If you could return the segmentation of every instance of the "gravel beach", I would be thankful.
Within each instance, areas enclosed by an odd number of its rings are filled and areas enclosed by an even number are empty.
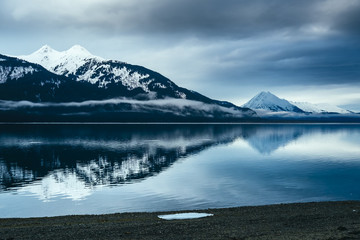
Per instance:
[[[360,201],[347,201],[345,202],[325,202],[288,204],[203,210],[199,211],[180,211],[183,212],[193,212],[210,213],[214,216],[194,219],[166,220],[161,219],[157,216],[176,212],[146,213],[127,213],[103,215],[87,215],[40,218],[0,219],[0,239],[121,239],[326,239],[330,240],[341,239],[360,239]]]

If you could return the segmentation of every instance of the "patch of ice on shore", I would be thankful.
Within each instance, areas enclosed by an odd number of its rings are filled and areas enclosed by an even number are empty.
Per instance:
[[[165,220],[170,220],[187,219],[193,219],[206,217],[213,216],[213,214],[203,213],[196,213],[192,212],[194,213],[183,213],[175,214],[163,215],[159,215],[158,217]]]

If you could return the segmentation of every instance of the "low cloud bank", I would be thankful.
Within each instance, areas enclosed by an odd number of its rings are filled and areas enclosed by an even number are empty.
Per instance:
[[[51,108],[74,108],[87,109],[95,108],[97,109],[110,106],[116,111],[120,112],[123,106],[129,106],[125,108],[127,112],[135,112],[158,111],[172,113],[179,115],[183,115],[191,112],[206,113],[207,115],[221,112],[221,113],[235,117],[242,117],[243,115],[242,111],[237,110],[233,108],[228,108],[213,104],[207,104],[202,102],[182,99],[171,99],[149,100],[145,101],[129,99],[123,99],[115,98],[117,99],[97,100],[92,100],[80,102],[52,103],[36,103],[28,101],[8,101],[0,100],[0,110],[6,111],[13,110],[19,111],[24,110]]]

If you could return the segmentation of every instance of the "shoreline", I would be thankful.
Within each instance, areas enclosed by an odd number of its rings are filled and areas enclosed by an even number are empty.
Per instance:
[[[0,125],[5,125],[3,126],[10,125],[360,125],[360,121],[352,122],[343,122],[339,121],[329,122],[321,122],[317,121],[311,122],[294,122],[289,121],[287,122],[0,122]]]
[[[7,239],[360,239],[360,201],[340,201],[336,202],[323,202],[297,203],[241,207],[187,211],[165,212],[122,213],[99,215],[77,215],[35,218],[0,218],[0,240]],[[191,219],[169,220],[159,219],[159,215],[179,213],[186,213],[188,212],[208,213],[214,215],[209,217]]]

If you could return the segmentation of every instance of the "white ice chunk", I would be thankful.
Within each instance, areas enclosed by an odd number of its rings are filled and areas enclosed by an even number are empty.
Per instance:
[[[197,213],[193,212],[191,213],[183,213],[175,214],[163,215],[159,215],[158,217],[165,220],[170,220],[187,219],[193,219],[206,217],[213,216],[213,214],[203,213]]]

